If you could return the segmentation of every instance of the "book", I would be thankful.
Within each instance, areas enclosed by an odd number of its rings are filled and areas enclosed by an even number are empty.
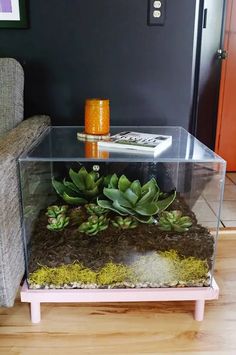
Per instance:
[[[137,132],[124,131],[109,137],[108,139],[98,141],[98,148],[102,150],[106,150],[119,151],[131,153],[147,153],[157,155],[159,154],[169,147],[172,143],[172,136],[145,133]]]

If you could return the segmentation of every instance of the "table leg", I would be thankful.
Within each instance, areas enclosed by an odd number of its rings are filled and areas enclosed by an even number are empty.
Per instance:
[[[40,302],[31,302],[30,306],[31,310],[31,319],[32,323],[36,323],[35,324],[40,322],[41,321],[41,317]]]
[[[194,316],[195,320],[200,321],[202,321],[204,317],[205,300],[196,300],[195,303],[195,312]]]

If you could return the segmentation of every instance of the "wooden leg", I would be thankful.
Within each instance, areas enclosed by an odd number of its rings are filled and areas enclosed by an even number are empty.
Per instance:
[[[31,310],[31,319],[32,323],[34,323],[35,324],[40,322],[41,320],[41,319],[40,302],[31,302],[30,306]]]
[[[194,316],[195,320],[200,321],[202,321],[204,317],[205,300],[196,300],[195,305],[195,314]]]

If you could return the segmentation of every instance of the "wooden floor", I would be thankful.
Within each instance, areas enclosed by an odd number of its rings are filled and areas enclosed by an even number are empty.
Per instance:
[[[42,306],[42,322],[38,325],[32,325],[29,318],[28,306],[17,301],[15,307],[11,309],[0,308],[0,354],[29,355],[40,354],[56,354],[60,355],[83,354],[167,354],[209,354],[236,355],[236,234],[231,234],[220,237],[218,247],[215,277],[220,287],[220,300],[207,302],[204,322],[197,322],[193,320],[192,312],[194,307],[193,302],[150,303],[120,304],[103,304],[89,305],[55,304]]]

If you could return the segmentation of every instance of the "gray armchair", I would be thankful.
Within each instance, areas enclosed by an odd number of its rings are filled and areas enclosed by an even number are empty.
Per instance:
[[[7,58],[0,58],[0,306],[4,306],[8,307],[13,306],[15,297],[24,273],[25,269],[22,232],[21,204],[17,163],[17,159],[21,153],[25,151],[47,128],[50,124],[50,118],[46,116],[36,116],[23,121],[23,99],[24,73],[22,67],[16,60]]]

